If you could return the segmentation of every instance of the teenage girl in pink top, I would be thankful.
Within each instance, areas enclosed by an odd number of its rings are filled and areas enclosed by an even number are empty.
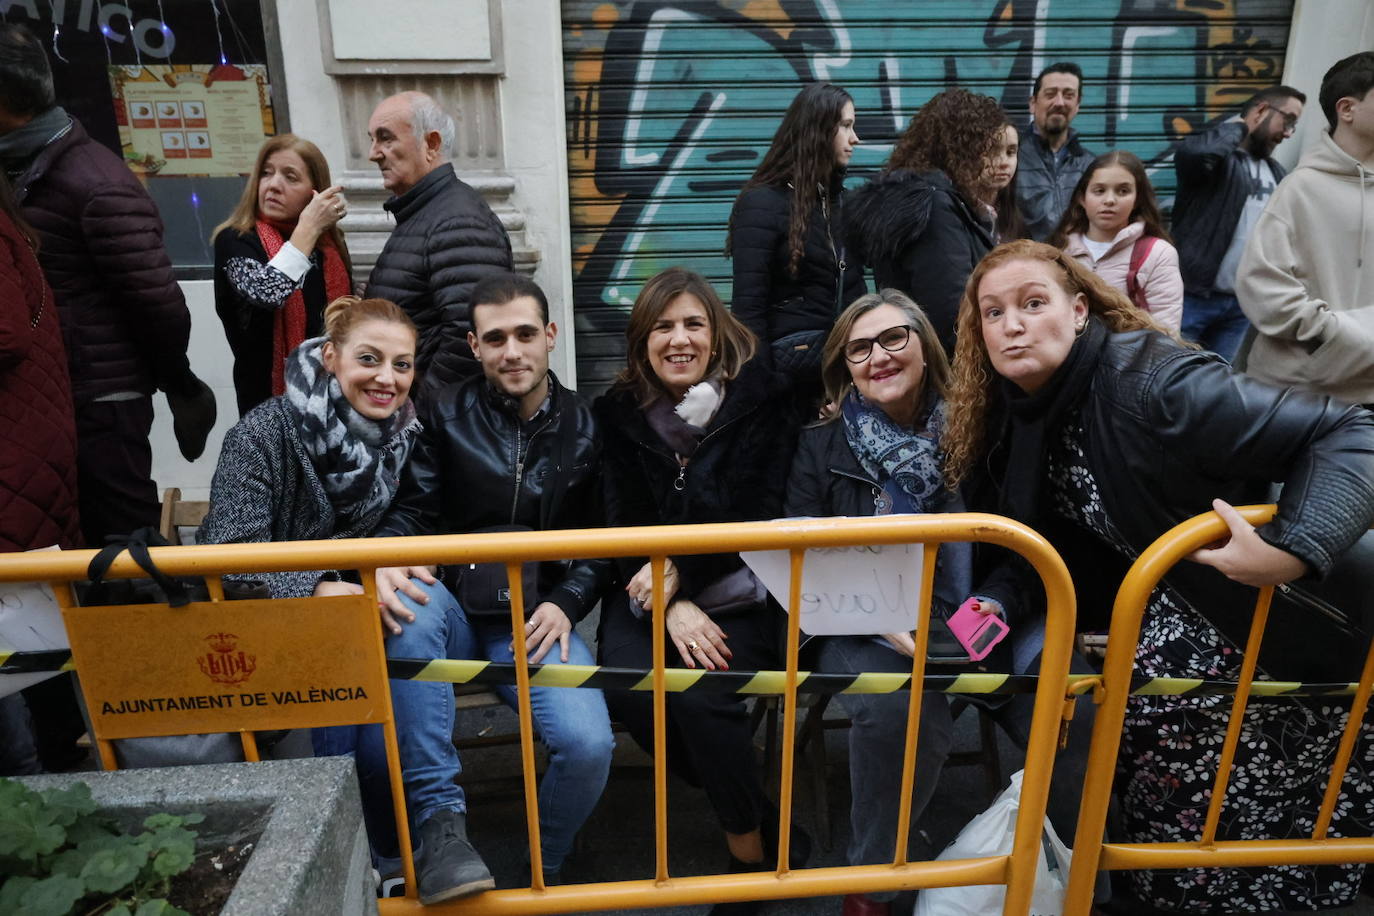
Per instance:
[[[1083,175],[1075,189],[1070,206],[1049,241],[1120,290],[1167,328],[1177,331],[1181,324],[1183,291],[1177,251],[1163,225],[1152,187],[1140,160],[1128,151],[1113,151],[1097,157]]]

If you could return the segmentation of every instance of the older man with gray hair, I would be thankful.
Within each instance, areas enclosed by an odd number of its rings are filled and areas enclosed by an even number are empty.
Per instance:
[[[417,365],[422,375],[421,393],[482,372],[466,341],[471,328],[470,291],[482,278],[512,269],[511,243],[502,224],[478,192],[458,178],[449,160],[456,130],[452,118],[427,94],[412,91],[390,96],[376,107],[369,122],[370,156],[382,173],[384,187],[394,195],[384,205],[397,224],[371,272],[366,294],[396,301],[416,323],[420,336]]]

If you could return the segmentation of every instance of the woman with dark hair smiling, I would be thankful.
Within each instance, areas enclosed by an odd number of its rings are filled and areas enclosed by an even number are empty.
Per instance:
[[[786,380],[755,360],[755,336],[727,311],[710,284],[697,273],[675,266],[649,279],[635,301],[627,330],[627,367],[594,407],[605,439],[603,472],[608,526],[627,526],[761,520],[779,517],[796,433],[796,416]],[[776,815],[760,784],[747,713],[740,696],[690,691],[667,695],[667,760],[674,771],[705,790],[724,831],[732,871],[766,870],[776,858]],[[710,670],[759,670],[779,667],[783,611],[734,553],[669,557],[665,568],[666,629],[682,665]],[[620,561],[626,591],[604,602],[599,637],[601,663],[612,666],[651,668],[652,577],[645,557]],[[641,747],[653,748],[652,697],[645,692],[606,691],[611,718],[625,724]],[[757,912],[758,903],[718,904],[717,915]],[[791,866],[803,866],[807,850],[795,833]]]
[[[819,81],[803,88],[789,106],[767,152],[736,200],[730,219],[725,252],[733,258],[733,312],[763,343],[762,355],[793,376],[811,395],[819,392],[820,351],[837,313],[866,291],[863,265],[847,255],[842,235],[841,202],[845,172],[858,139],[852,97],[842,88]]]
[[[929,316],[948,355],[953,353],[955,318],[966,278],[980,259],[1000,241],[1017,237],[1021,231],[1013,196],[1018,147],[1017,134],[997,100],[957,88],[938,93],[918,111],[897,141],[883,173],[852,194],[847,207],[847,239],[854,256],[873,267],[877,287],[897,289],[909,295]]]
[[[1218,356],[1185,346],[1078,261],[1048,244],[1019,242],[999,247],[973,270],[961,307],[946,437],[946,477],[963,487],[971,508],[1005,514],[1040,530],[1061,554],[1073,577],[1082,628],[1101,628],[1127,568],[1157,537],[1191,516],[1214,509],[1228,525],[1229,536],[1168,571],[1148,602],[1136,651],[1136,671],[1143,676],[1237,680],[1255,604],[1254,586],[1286,585],[1275,593],[1256,675],[1263,680],[1356,681],[1370,639],[1357,601],[1326,595],[1339,609],[1317,614],[1305,576],[1325,576],[1374,521],[1374,415],[1328,398],[1271,387],[1236,373]],[[1127,841],[1194,840],[1200,835],[1229,714],[1230,697],[1184,695],[1130,697],[1121,744],[1118,796]],[[1216,839],[1231,840],[1310,836],[1348,707],[1321,698],[1282,697],[1249,704]],[[1359,866],[1133,871],[1135,894],[1155,911],[1209,913],[1330,908],[1349,904],[1360,889]],[[1331,835],[1368,836],[1374,819],[1374,750],[1367,725],[1346,776]],[[1276,518],[1256,530],[1232,506],[1269,502],[1272,484],[1283,483]],[[1034,590],[1011,591],[1005,605],[1013,630],[1027,617]]]

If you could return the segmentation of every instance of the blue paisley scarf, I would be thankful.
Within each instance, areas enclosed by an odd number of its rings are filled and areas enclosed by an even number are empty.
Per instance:
[[[933,500],[944,488],[940,436],[945,423],[945,406],[943,400],[936,398],[916,418],[912,431],[902,428],[879,407],[870,403],[854,388],[842,400],[841,408],[847,441],[860,464],[875,481],[879,481],[892,502],[891,512],[929,512]]]

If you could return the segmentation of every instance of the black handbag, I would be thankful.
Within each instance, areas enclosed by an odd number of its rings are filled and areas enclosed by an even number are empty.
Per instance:
[[[499,617],[509,621],[511,609],[511,590],[505,562],[451,565],[444,568],[446,583],[467,615],[479,617]],[[571,480],[572,465],[575,457],[575,431],[571,422],[559,423],[558,463],[542,496],[540,511],[541,530],[549,528],[554,522],[565,491]],[[527,562],[522,565],[521,586],[525,616],[529,615],[539,603],[539,563]],[[535,530],[527,526],[513,524],[479,529],[473,533],[523,531]]]
[[[209,601],[209,592],[203,580],[197,577],[173,577],[162,572],[152,561],[148,547],[169,545],[166,539],[154,527],[143,527],[126,536],[107,537],[107,544],[92,558],[87,570],[88,581],[72,583],[80,606],[102,606],[156,604],[166,604],[172,607],[182,607],[194,601]],[[148,578],[105,580],[105,575],[116,558],[127,550]]]
[[[798,376],[819,376],[821,368],[822,354],[827,332],[820,330],[812,330],[793,333],[772,342],[770,346],[773,364],[776,369],[794,378]]]
[[[498,617],[509,621],[511,606],[511,591],[506,564],[499,562],[451,565],[445,568],[453,592],[464,612],[471,617]],[[522,565],[521,582],[524,612],[528,616],[538,604],[538,563],[528,562]],[[524,531],[534,530],[526,526],[510,525],[485,528],[472,533]]]

